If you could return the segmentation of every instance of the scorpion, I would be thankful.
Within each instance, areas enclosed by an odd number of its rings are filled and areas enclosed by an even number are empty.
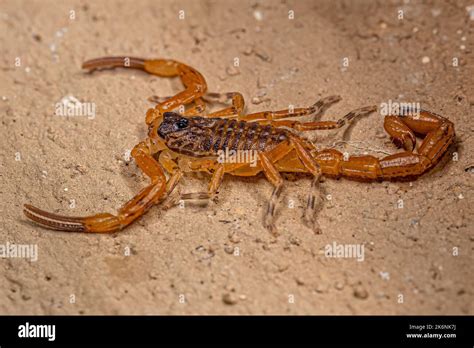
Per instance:
[[[454,124],[444,117],[425,110],[413,115],[389,115],[384,117],[384,128],[395,145],[405,151],[380,158],[369,155],[347,157],[335,149],[318,149],[312,142],[299,135],[300,131],[339,129],[357,117],[377,111],[377,106],[369,106],[355,110],[336,121],[321,121],[301,122],[293,118],[308,115],[321,116],[329,106],[341,99],[338,95],[323,98],[309,107],[244,114],[244,97],[239,92],[219,93],[208,92],[205,78],[196,69],[174,60],[162,59],[146,59],[130,57],[105,57],[85,61],[81,67],[90,71],[122,67],[141,70],[162,77],[179,77],[185,89],[172,97],[149,97],[157,105],[147,110],[145,120],[148,127],[148,137],[133,148],[131,154],[137,166],[150,180],[150,184],[122,206],[116,214],[104,213],[83,217],[64,216],[44,211],[28,204],[24,204],[24,214],[42,227],[59,231],[102,233],[115,232],[129,225],[143,215],[153,206],[166,200],[186,172],[204,172],[210,174],[211,178],[207,191],[180,193],[181,200],[209,200],[215,197],[226,173],[235,176],[254,176],[261,172],[274,187],[264,217],[264,227],[276,235],[275,211],[284,183],[281,172],[306,173],[312,176],[311,188],[303,216],[305,222],[315,229],[319,228],[315,217],[318,187],[322,175],[335,178],[344,177],[355,180],[376,181],[399,179],[413,180],[434,167],[445,153],[455,137]],[[233,163],[217,160],[218,151],[230,149],[236,151],[254,151],[257,155],[257,163]],[[224,109],[205,114],[206,102],[227,104]],[[416,136],[423,139],[420,145],[416,147]],[[182,109],[181,113],[174,112],[178,107]]]

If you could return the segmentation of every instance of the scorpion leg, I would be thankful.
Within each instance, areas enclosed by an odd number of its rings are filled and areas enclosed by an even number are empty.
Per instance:
[[[274,188],[269,202],[267,207],[267,211],[265,215],[264,221],[264,225],[273,235],[277,235],[277,231],[274,224],[275,210],[276,206],[283,188],[283,180],[280,174],[272,162],[269,158],[265,153],[259,153],[259,157],[263,171],[267,179],[273,184]]]
[[[235,92],[230,92],[226,93],[208,93],[203,96],[203,99],[211,103],[218,103],[223,104],[230,100],[232,101],[232,105],[228,107],[218,111],[208,114],[207,117],[239,117],[242,115],[245,105],[244,99],[241,93]]]
[[[142,171],[151,178],[152,183],[141,191],[121,208],[119,210],[117,215],[106,213],[97,214],[92,216],[84,217],[70,217],[53,214],[41,210],[30,205],[24,205],[24,212],[27,217],[44,227],[56,230],[75,232],[84,232],[101,233],[118,231],[128,225],[146,212],[164,196],[167,190],[170,192],[178,182],[180,175],[180,171],[172,176],[167,185],[165,176],[160,166],[151,155],[146,144],[142,142],[133,149],[132,154],[137,164]]]
[[[303,166],[305,170],[314,176],[313,180],[311,184],[311,189],[308,197],[307,204],[303,217],[308,226],[312,228],[316,233],[320,230],[316,218],[316,214],[317,206],[316,201],[319,194],[318,190],[319,186],[319,182],[322,174],[322,169],[319,164],[307,149],[307,145],[297,136],[290,136],[290,143],[283,143],[273,150],[273,155],[270,160],[269,157],[260,155],[262,168],[269,181],[273,183],[275,187],[265,218],[264,225],[271,230],[269,231],[276,232],[273,223],[274,207],[280,193],[281,188],[279,188],[281,176],[278,171],[293,171],[293,165],[284,162],[290,153],[294,153]]]
[[[311,188],[307,202],[307,205],[305,210],[304,217],[305,222],[317,232],[319,231],[319,227],[316,218],[316,198],[319,194],[319,184],[322,173],[322,170],[320,166],[307,149],[301,139],[295,136],[291,136],[291,143],[295,150],[298,157],[308,171],[314,176],[313,180],[311,184]]]
[[[266,121],[270,124],[273,124],[272,121],[285,118],[290,118],[297,117],[314,114],[315,117],[319,117],[333,104],[341,100],[341,96],[334,95],[332,96],[326,97],[318,101],[310,107],[302,108],[287,109],[276,111],[266,111],[254,113],[246,115],[239,117],[239,120],[248,121]]]
[[[169,206],[177,204],[180,200],[186,201],[187,200],[203,200],[208,201],[213,199],[216,195],[217,191],[221,184],[225,173],[231,172],[235,170],[248,165],[247,163],[237,163],[235,164],[219,164],[212,173],[212,177],[208,187],[208,191],[193,192],[180,194]],[[208,160],[194,160],[192,163],[193,171],[202,171],[209,172],[208,165],[209,164]],[[201,163],[203,168],[199,168]]]
[[[416,152],[407,151],[387,156],[381,159],[371,156],[352,156],[345,159],[339,151],[333,149],[317,152],[313,156],[322,167],[323,173],[335,176],[343,176],[363,180],[392,179],[419,176],[437,164],[455,138],[454,126],[452,122],[442,117],[423,110],[418,116],[386,116],[385,121],[385,128],[396,144],[404,146],[405,149],[414,148],[415,142],[410,131],[425,137]]]
[[[211,180],[209,184],[207,192],[194,192],[181,194],[180,199],[183,200],[209,200],[213,198],[222,182],[225,172],[225,168],[223,164],[220,164],[213,173]]]
[[[305,122],[293,121],[289,120],[277,121],[259,121],[260,124],[269,124],[275,127],[286,127],[294,129],[298,131],[321,130],[326,130],[337,129],[341,128],[350,122],[357,117],[371,113],[377,110],[377,106],[370,106],[362,108],[350,112],[343,117],[336,121],[327,121]]]

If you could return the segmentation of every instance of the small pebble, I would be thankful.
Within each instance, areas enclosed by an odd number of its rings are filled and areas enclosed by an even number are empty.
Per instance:
[[[422,63],[424,64],[428,64],[430,62],[430,58],[426,56],[425,55],[422,59]]]
[[[231,245],[227,245],[226,247],[225,245],[224,251],[228,254],[233,254],[234,252],[234,247],[230,246]]]
[[[369,295],[367,291],[362,285],[357,285],[354,289],[353,296],[359,299],[364,299],[368,298]]]
[[[222,300],[225,304],[230,305],[234,305],[236,304],[238,300],[237,299],[234,295],[230,293],[227,293],[223,295]]]
[[[248,55],[247,56],[252,54],[253,52],[253,47],[250,45],[249,45],[245,47],[242,52],[244,55]]]
[[[235,76],[240,74],[240,72],[236,67],[232,66],[226,68],[226,73],[230,76]]]
[[[339,281],[337,281],[334,286],[336,286],[334,287],[338,290],[343,290],[344,288],[344,283],[343,283]]]
[[[326,290],[324,286],[320,284],[318,284],[315,288],[314,290],[318,293],[322,293],[326,292]]]
[[[297,277],[296,276],[295,281],[297,284],[297,285],[301,286],[305,285],[305,281],[301,278]]]
[[[131,158],[131,150],[126,150],[123,155],[123,157],[125,161],[126,162],[130,162]]]
[[[256,9],[253,13],[254,17],[257,21],[262,21],[263,17],[263,15],[261,11],[257,10]]]

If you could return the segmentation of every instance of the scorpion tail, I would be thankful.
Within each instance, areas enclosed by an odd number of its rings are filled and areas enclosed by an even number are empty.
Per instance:
[[[130,219],[125,222],[118,217],[108,213],[97,214],[93,216],[83,217],[75,217],[63,216],[47,212],[25,203],[23,212],[28,218],[45,228],[59,231],[74,232],[108,233],[120,230],[135,219]]]
[[[58,215],[51,213],[46,212],[40,209],[25,203],[23,213],[30,219],[43,227],[50,229],[63,231],[76,232],[86,232],[86,227],[84,223],[84,218],[74,217],[67,217]]]
[[[373,156],[351,156],[346,158],[343,154],[334,149],[324,150],[315,155],[322,168],[324,173],[333,176],[342,176],[354,179],[364,180],[383,180],[410,179],[418,177],[433,167],[438,163],[454,140],[455,136],[454,126],[452,122],[443,117],[421,109],[419,113],[411,115],[385,116],[384,128],[397,146],[403,147],[406,151],[386,156],[380,159]],[[424,139],[417,149],[416,140],[415,134],[421,135]]]
[[[92,71],[98,69],[112,69],[117,67],[130,68],[136,69],[145,70],[145,59],[133,57],[119,56],[114,57],[104,57],[88,60],[82,64],[82,68]]]

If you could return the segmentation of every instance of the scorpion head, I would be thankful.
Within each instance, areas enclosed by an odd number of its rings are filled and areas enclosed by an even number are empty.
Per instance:
[[[186,129],[189,125],[189,120],[176,113],[172,112],[165,112],[163,115],[163,120],[160,125],[158,129],[158,134],[162,139],[167,140],[171,137],[172,138],[178,137],[184,135],[187,131]]]
[[[196,157],[204,156],[208,154],[208,149],[204,149],[203,145],[209,137],[214,121],[200,117],[184,117],[179,114],[172,112],[165,112],[163,115],[163,119],[158,129],[157,133],[165,142],[168,147],[174,151]]]

